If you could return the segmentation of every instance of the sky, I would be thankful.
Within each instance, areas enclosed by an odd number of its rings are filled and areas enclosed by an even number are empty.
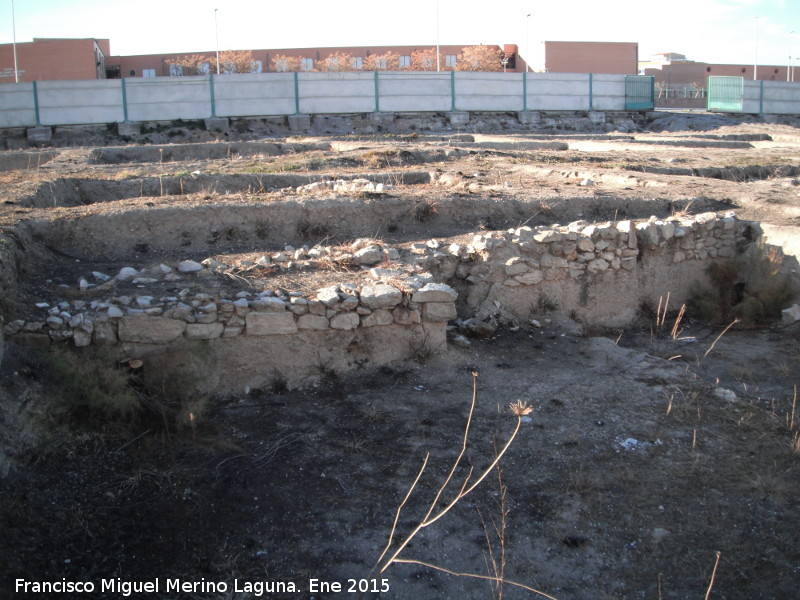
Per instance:
[[[110,38],[111,55],[123,55],[213,51],[219,43],[219,50],[343,46],[406,45],[435,46],[437,38],[442,45],[518,44],[521,55],[535,57],[543,41],[613,41],[638,43],[640,61],[660,52],[678,52],[692,60],[714,63],[785,65],[793,55],[793,64],[800,65],[800,0],[669,0],[661,3],[643,0],[506,0],[499,2],[468,0],[438,0],[438,26],[436,0],[280,0],[13,0],[14,20],[12,16],[12,0],[0,0],[0,43],[11,43],[15,24],[17,42],[31,41],[35,37]]]

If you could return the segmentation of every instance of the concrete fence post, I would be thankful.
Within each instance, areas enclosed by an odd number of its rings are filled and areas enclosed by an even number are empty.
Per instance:
[[[592,111],[593,109],[593,74],[589,72],[589,110]]]
[[[37,82],[34,80],[32,83],[33,98],[34,102],[35,118],[35,123],[36,127],[41,126],[40,116],[40,112],[38,96],[38,91]]]
[[[379,95],[379,71],[376,70],[374,73],[374,84],[375,106],[375,111],[376,113],[380,112]]]
[[[123,110],[123,121],[128,123],[128,113],[127,98],[126,83],[126,79],[122,77],[121,82],[121,90]]]
[[[214,79],[214,75],[213,73],[209,75],[209,86],[211,106],[211,119],[216,118],[215,94]]]
[[[297,70],[294,73],[294,85],[295,107],[295,113],[300,115],[300,109],[299,86],[299,76]]]
[[[456,104],[455,81],[455,72],[454,69],[451,73],[451,110],[456,112]]]
[[[763,114],[764,110],[763,111],[764,105],[764,80],[760,80],[760,84],[759,105],[759,114]]]
[[[523,111],[527,111],[527,69],[523,73],[523,79],[522,77],[523,85]]]

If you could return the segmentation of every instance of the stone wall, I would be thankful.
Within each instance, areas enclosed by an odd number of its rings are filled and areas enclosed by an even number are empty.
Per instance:
[[[111,347],[122,359],[143,359],[147,376],[156,380],[188,374],[193,385],[204,391],[227,391],[267,385],[274,380],[297,386],[327,373],[383,364],[440,351],[446,346],[446,326],[451,322],[468,331],[490,332],[502,325],[520,325],[546,312],[560,312],[587,326],[622,327],[634,321],[643,305],[657,306],[669,295],[672,310],[686,301],[694,285],[704,281],[709,262],[733,259],[759,237],[759,225],[727,215],[706,214],[599,223],[577,221],[564,226],[527,227],[476,234],[470,243],[443,245],[435,240],[395,249],[376,240],[358,240],[341,256],[328,247],[303,248],[262,257],[253,267],[284,272],[315,268],[315,260],[343,261],[363,267],[349,282],[307,293],[278,291],[223,291],[217,283],[227,275],[216,260],[182,261],[173,268],[163,264],[140,270],[126,266],[114,277],[95,272],[78,280],[77,299],[37,303],[42,318],[9,320],[3,329],[7,339],[69,342],[79,347],[94,345]]]
[[[688,299],[693,286],[705,280],[705,269],[710,261],[733,258],[758,237],[757,224],[736,220],[732,213],[719,217],[713,212],[691,217],[676,216],[661,220],[654,217],[638,222],[627,220],[594,224],[579,220],[566,226],[528,227],[475,235],[471,243],[427,250],[420,258],[439,280],[447,282],[460,292],[460,317],[492,323],[520,323],[540,312],[557,309],[586,324],[610,327],[624,326],[634,320],[643,304],[656,305],[669,294],[672,308],[678,307]]]

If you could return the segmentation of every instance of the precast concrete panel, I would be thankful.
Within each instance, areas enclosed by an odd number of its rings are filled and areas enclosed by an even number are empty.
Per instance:
[[[375,94],[374,74],[370,72],[359,73],[355,72],[334,72],[332,73],[304,73],[298,74],[298,87],[300,102],[300,112],[306,114],[345,113],[356,113],[373,112],[375,108],[374,92]]]
[[[32,83],[9,83],[0,85],[0,127],[19,127],[35,125],[36,121],[33,88]]]
[[[215,92],[216,112],[217,116],[226,117],[292,114],[296,112],[294,77],[294,73],[272,73],[270,74],[239,74],[232,76],[222,76],[215,78]]]
[[[518,111],[523,109],[523,86],[521,74],[470,72],[457,72],[455,78],[456,106],[458,110],[493,111]]]
[[[121,84],[120,80],[62,80],[60,81],[44,81],[37,84],[40,119],[42,125],[98,124],[124,121]]]
[[[380,110],[390,112],[438,112],[451,110],[452,104],[451,79],[452,75],[448,72],[410,72],[406,73],[386,72],[379,72],[379,78]]]
[[[181,119],[201,119],[210,117],[212,113],[211,104],[210,79],[206,76],[190,77],[163,78],[143,79],[126,79],[128,111],[128,119],[135,121],[151,121]]]
[[[575,74],[563,73],[553,74],[547,73],[545,74],[528,74],[527,79],[527,109],[532,110],[590,110],[589,93],[589,74]]]

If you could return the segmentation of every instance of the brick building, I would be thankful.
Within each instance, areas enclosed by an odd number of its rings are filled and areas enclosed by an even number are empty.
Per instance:
[[[106,60],[110,53],[110,44],[108,39],[69,39],[35,38],[30,42],[16,43],[19,81],[67,80],[80,79],[100,79],[106,77]],[[0,83],[15,82],[13,44],[0,44]]]
[[[581,73],[614,74],[636,74],[638,69],[638,43],[628,42],[586,42],[564,41],[544,41],[544,69],[548,72]]]

